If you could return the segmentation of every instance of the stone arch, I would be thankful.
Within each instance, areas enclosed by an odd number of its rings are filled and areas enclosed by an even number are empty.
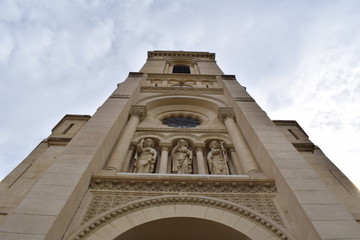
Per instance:
[[[151,132],[150,134],[148,133],[140,132],[136,132],[133,139],[135,141],[139,141],[140,139],[145,137],[154,138],[158,140],[158,142],[160,142],[166,138],[166,136],[164,134],[156,132]]]
[[[166,94],[156,94],[149,96],[143,98],[136,102],[136,105],[149,105],[147,104],[155,100],[164,98],[168,99],[170,97],[181,97],[186,98],[201,99],[214,104],[218,106],[219,107],[229,107],[229,106],[224,100],[215,97],[202,94],[188,93],[170,93]]]
[[[199,141],[204,142],[208,141],[210,139],[216,139],[221,140],[227,143],[228,145],[231,141],[231,140],[229,136],[228,135],[220,134],[204,134],[198,137],[198,139]]]
[[[275,239],[288,240],[292,239],[288,234],[286,230],[273,221],[249,208],[227,201],[221,199],[201,196],[178,196],[168,195],[142,199],[114,208],[100,215],[80,228],[80,229],[69,237],[68,240],[80,240],[84,239],[99,240],[104,240],[113,239],[132,228],[151,221],[168,218],[179,217],[189,217],[210,220],[222,224],[240,232],[250,238],[255,240]]]

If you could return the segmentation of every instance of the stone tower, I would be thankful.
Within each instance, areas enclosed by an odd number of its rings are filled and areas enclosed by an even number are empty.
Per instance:
[[[30,155],[0,183],[0,239],[9,240],[75,240],[86,239],[90,240],[201,239],[273,240],[278,239],[310,240],[321,239],[360,239],[360,226],[358,222],[360,211],[360,198],[358,189],[342,174],[308,138],[306,134],[295,121],[272,121],[238,82],[233,75],[224,75],[215,62],[215,54],[206,52],[164,51],[151,51],[145,64],[139,72],[131,72],[92,117],[81,115],[67,115],[54,127],[50,136],[39,144]]]

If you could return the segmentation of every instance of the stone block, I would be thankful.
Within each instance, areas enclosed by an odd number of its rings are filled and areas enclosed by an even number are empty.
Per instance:
[[[360,239],[360,229],[359,224],[355,221],[350,221],[343,220],[339,221],[313,221],[313,223],[319,234],[322,239]]]
[[[20,214],[11,214],[7,218],[0,227],[0,232],[16,233],[21,234],[26,234],[43,235],[47,234],[47,233],[55,220],[55,216],[34,215]]]
[[[318,190],[313,191],[309,191],[305,190],[306,191],[294,191],[294,193],[298,200],[301,204],[308,204],[312,205],[321,204],[338,204],[339,202],[331,192],[326,190],[322,190],[316,191]]]
[[[268,231],[259,226],[256,226],[256,227],[249,231],[247,234],[250,238],[260,240],[264,240],[272,236],[272,234]]]
[[[12,233],[8,233],[0,232],[0,239],[5,240],[43,240],[45,237],[45,235],[31,234],[26,234]]]
[[[139,211],[135,211],[128,214],[127,215],[128,219],[132,222],[134,226],[137,226],[146,222],[147,222],[146,216],[144,214],[141,210]]]
[[[119,231],[119,235],[120,234],[134,227],[135,226],[130,220],[127,216],[122,216],[115,220],[110,223],[111,225]]]
[[[23,200],[15,210],[14,212],[20,214],[29,214],[48,215],[52,215],[56,216],[60,211],[63,207],[66,201],[66,199],[55,199],[33,198],[27,198],[27,197],[23,199]]]
[[[338,220],[350,220],[348,221],[354,220],[352,216],[345,207],[345,206],[339,204],[335,205],[330,204],[328,205],[304,205],[303,207],[305,211],[311,220],[333,220],[331,221]]]
[[[114,239],[119,235],[119,231],[113,225],[108,223],[109,224],[106,224],[97,230],[95,235],[101,239],[105,239],[103,240],[110,239]]]

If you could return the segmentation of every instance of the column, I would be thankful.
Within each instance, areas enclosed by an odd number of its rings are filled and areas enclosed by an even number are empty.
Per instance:
[[[201,145],[196,145],[195,148],[196,155],[197,159],[198,173],[199,174],[206,174],[206,167],[204,159],[204,146],[203,144]]]
[[[167,173],[168,161],[168,157],[171,146],[170,144],[162,144],[160,145],[161,149],[161,153],[160,164],[159,173],[163,174]]]
[[[141,120],[146,116],[146,106],[138,106],[134,105],[130,110],[129,115],[130,113],[130,118],[127,123],[124,127],[119,140],[116,145],[115,149],[106,167],[107,170],[115,170],[119,172],[124,164],[128,150],[130,146],[138,125]]]
[[[246,174],[252,173],[261,172],[246,143],[235,121],[235,115],[232,108],[219,108],[219,112],[218,116],[221,121],[222,119],[224,123],[232,141],[235,150],[241,163],[243,169]]]
[[[229,147],[231,158],[232,159],[238,175],[239,173],[240,175],[244,174],[244,172],[242,168],[241,163],[235,150],[233,146],[229,146]]]

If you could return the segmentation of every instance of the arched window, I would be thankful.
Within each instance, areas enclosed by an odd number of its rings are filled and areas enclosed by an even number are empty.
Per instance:
[[[185,65],[176,65],[174,66],[173,67],[173,73],[181,73],[190,74],[190,67]]]

